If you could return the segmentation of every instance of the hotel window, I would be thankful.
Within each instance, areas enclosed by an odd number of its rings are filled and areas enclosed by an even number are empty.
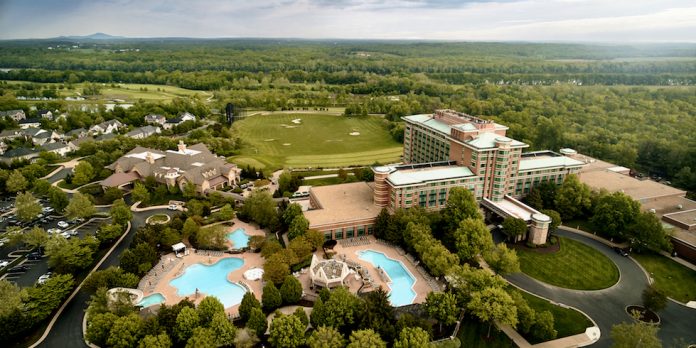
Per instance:
[[[335,239],[343,239],[343,233],[342,229],[337,229],[335,232]]]
[[[358,229],[358,236],[363,236],[365,233],[364,226],[359,226]]]
[[[373,230],[374,230],[373,226],[368,226],[367,233],[368,235],[372,235],[373,234]]]
[[[354,237],[354,227],[351,227],[346,229],[346,238],[350,238]]]
[[[330,240],[332,239],[331,232],[326,232],[328,233],[324,233],[324,239],[326,240]]]

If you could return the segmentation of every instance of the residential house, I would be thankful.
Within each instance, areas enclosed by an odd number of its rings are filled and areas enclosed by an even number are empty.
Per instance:
[[[149,125],[137,128],[125,134],[125,136],[136,139],[142,139],[148,137],[152,135],[161,133],[161,131],[160,127],[157,127]]]
[[[187,121],[196,121],[196,116],[191,114],[187,112],[186,112],[175,118],[169,119],[168,119],[163,126],[165,130],[166,129],[171,129],[175,126],[181,125],[182,124]]]
[[[0,155],[0,161],[10,165],[13,161],[27,160],[31,160],[39,156],[39,151],[31,148],[21,147],[6,151],[1,157]]]
[[[73,138],[77,139],[82,138],[87,136],[88,134],[87,130],[83,128],[79,128],[70,131],[65,134],[65,137],[68,138]]]
[[[6,145],[4,141],[0,141],[0,155],[4,154],[5,152],[8,148],[7,143]]]
[[[51,110],[47,110],[43,109],[45,110],[39,110],[38,113],[37,112],[39,118],[44,118],[52,120],[53,118],[53,112],[49,111]]]
[[[19,125],[21,129],[34,128],[39,128],[41,125],[40,121],[42,121],[38,118],[33,118],[31,119],[23,119],[19,121]]]
[[[26,113],[22,110],[9,110],[7,111],[0,111],[0,118],[9,117],[15,120],[16,121],[18,121],[22,120],[26,118]]]
[[[10,141],[20,137],[23,136],[23,135],[20,130],[16,129],[7,129],[0,132],[0,141]]]
[[[124,126],[120,121],[116,120],[109,120],[90,127],[89,133],[94,134],[109,134],[113,133],[117,131]]]
[[[95,140],[96,142],[110,140],[116,138],[117,135],[113,133],[109,133],[105,134],[102,134],[96,137]]]
[[[51,143],[63,138],[61,134],[51,130],[46,130],[39,128],[28,128],[21,131],[27,140],[31,140],[33,144],[39,146],[47,143]]]
[[[162,115],[153,114],[149,114],[144,117],[144,122],[148,124],[155,124],[164,125],[166,121],[166,118]]]
[[[75,145],[69,142],[68,143],[62,142],[53,142],[55,143],[50,143],[42,146],[39,150],[52,153],[55,153],[63,157],[68,153],[76,150],[77,148]]]
[[[241,170],[234,164],[228,163],[224,157],[219,157],[212,153],[202,142],[189,147],[181,141],[176,150],[163,151],[141,147],[137,147],[107,167],[115,173],[102,181],[103,188],[113,187],[121,187],[138,180],[143,180],[150,176],[160,183],[170,186],[177,186],[182,190],[190,183],[196,186],[196,192],[203,193],[208,190],[221,189],[239,182]]]

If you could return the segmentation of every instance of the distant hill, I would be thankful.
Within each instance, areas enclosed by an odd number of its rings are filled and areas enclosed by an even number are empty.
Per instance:
[[[115,36],[99,32],[90,35],[82,36],[62,36],[55,39],[59,39],[80,40],[105,40],[126,39],[126,37],[122,36]]]

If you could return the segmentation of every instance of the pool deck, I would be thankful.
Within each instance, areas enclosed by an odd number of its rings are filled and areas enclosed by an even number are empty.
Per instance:
[[[161,293],[165,298],[165,304],[172,305],[177,303],[186,297],[178,296],[176,288],[169,284],[170,281],[181,275],[188,266],[198,263],[209,265],[213,264],[225,258],[236,257],[244,260],[244,264],[241,268],[229,273],[227,279],[232,282],[237,283],[242,282],[248,286],[259,300],[261,300],[262,286],[262,281],[252,281],[244,279],[243,273],[252,268],[263,267],[264,260],[259,253],[254,253],[248,252],[234,255],[218,253],[215,254],[222,256],[209,256],[203,251],[199,253],[190,252],[190,254],[180,258],[179,264],[163,274],[157,275],[159,281],[154,287],[152,291],[144,291],[146,296],[155,293]],[[193,293],[188,298],[198,304],[205,297],[205,293],[201,291],[197,297]],[[226,308],[226,312],[231,315],[237,315],[239,305]],[[177,259],[173,254],[168,254],[162,257],[163,262],[167,262],[171,259]]]
[[[388,284],[382,280],[377,269],[370,262],[360,259],[357,253],[363,250],[371,250],[385,254],[389,258],[399,261],[404,265],[416,280],[413,289],[417,294],[413,303],[424,303],[426,298],[427,294],[434,291],[416,269],[414,265],[402,255],[394,247],[376,242],[374,238],[369,237],[370,243],[366,245],[350,246],[344,246],[339,243],[334,249],[336,253],[335,259],[342,260],[343,254],[350,261],[358,263],[368,270],[374,282],[377,287],[381,286],[386,291],[390,291]],[[346,284],[351,292],[356,293],[362,284],[362,280],[356,280],[353,275],[349,275],[345,280]],[[316,293],[308,288],[311,283],[308,272],[299,276],[299,278],[306,293]],[[323,259],[323,251],[317,251],[316,256]]]
[[[265,230],[259,228],[258,225],[251,223],[247,223],[240,220],[235,217],[232,221],[233,225],[229,228],[228,233],[232,232],[240,228],[244,229],[244,233],[251,237],[252,236],[265,236],[266,234]],[[227,247],[232,248],[233,246],[231,241],[227,240]]]

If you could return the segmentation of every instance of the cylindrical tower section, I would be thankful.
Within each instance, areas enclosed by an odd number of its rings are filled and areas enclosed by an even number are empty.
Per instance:
[[[372,167],[374,175],[374,186],[373,201],[376,206],[381,207],[387,207],[389,203],[389,186],[387,182],[388,177],[390,172],[390,168],[385,166]]]
[[[544,214],[539,213],[531,214],[531,223],[528,240],[530,242],[533,244],[538,245],[546,243],[548,235],[548,230],[551,222],[551,218]]]

